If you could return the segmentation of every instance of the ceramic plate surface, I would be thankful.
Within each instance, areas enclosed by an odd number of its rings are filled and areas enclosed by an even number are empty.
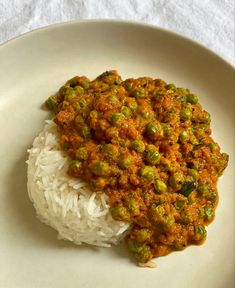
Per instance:
[[[0,288],[50,287],[117,288],[123,287],[134,288],[144,287],[180,288],[210,288],[233,287],[234,281],[234,119],[234,68],[216,55],[198,44],[173,33],[144,24],[107,20],[99,20],[61,24],[38,30],[8,42],[0,47],[0,195]],[[71,243],[57,239],[55,230],[37,221],[34,209],[27,196],[26,181],[26,168],[27,150],[31,145],[34,138],[43,127],[45,119],[49,117],[49,113],[41,108],[41,104],[68,79],[76,75],[88,75],[91,79],[108,69],[117,69],[123,78],[129,77],[146,76],[161,78],[168,82],[173,82],[178,86],[187,87],[199,95],[202,106],[212,114],[213,138],[220,143],[222,150],[230,155],[229,165],[219,183],[220,199],[214,222],[208,228],[208,238],[204,245],[191,247],[181,252],[173,253],[168,256],[156,259],[158,269],[138,268],[130,257],[124,245],[108,249],[76,246]]]

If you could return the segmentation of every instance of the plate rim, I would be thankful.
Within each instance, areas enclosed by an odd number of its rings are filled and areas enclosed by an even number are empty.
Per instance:
[[[133,24],[133,29],[136,24],[141,24],[137,27],[137,31],[139,26],[141,28],[148,27],[152,27],[153,29],[151,30],[147,28],[149,32],[154,34],[156,31],[156,33],[161,32],[165,33],[166,37],[172,37],[174,36],[173,40],[179,39],[181,41],[187,41],[186,44],[191,45],[197,49],[198,49],[205,55],[212,56],[212,59],[227,70],[225,71],[229,73],[234,72],[233,67],[222,58],[218,55],[206,47],[205,47],[199,43],[181,35],[171,31],[152,25],[145,24],[136,22],[122,21],[110,21],[110,19],[103,19],[106,21],[87,20],[77,21],[73,21],[62,23],[50,25],[33,30],[25,33],[7,41],[7,43],[3,43],[0,47],[0,57],[1,55],[1,51],[3,52],[7,50],[9,48],[11,49],[20,44],[20,45],[24,44],[25,46],[25,39],[26,41],[30,40],[31,42],[31,37],[35,35],[38,35],[39,39],[47,33],[53,33],[53,29],[59,26],[60,28],[55,31],[61,32],[61,28],[66,27],[69,29],[69,25],[74,25],[73,28],[74,30],[77,26],[78,27],[81,22],[85,24],[84,22],[102,23],[106,22],[111,23],[122,23]],[[164,267],[162,264],[160,275],[160,284],[164,285],[167,283],[162,280],[162,278],[161,274],[164,274]],[[38,277],[36,277],[35,282],[28,281],[26,284],[30,285],[34,284],[40,286],[40,282],[38,281]],[[230,274],[225,278],[224,276],[224,284],[226,279],[229,281],[234,279],[233,277],[229,278]],[[46,273],[39,272],[39,275],[47,275],[48,278],[45,280],[49,280],[48,274]],[[51,286],[50,285],[49,283],[42,282],[41,285],[43,284],[47,287]],[[82,281],[81,283],[80,280],[76,280],[78,285],[82,285]],[[155,276],[149,276],[150,279],[154,279],[151,277],[158,277],[158,274],[155,274]],[[19,286],[22,287],[22,281],[23,280],[19,281]],[[132,287],[132,284],[136,281],[128,283],[126,283]],[[137,267],[133,266],[134,269],[135,267],[135,273],[136,271],[138,275]],[[101,285],[100,284],[99,277],[98,279],[97,286]],[[75,283],[72,281],[67,284],[72,285]],[[128,269],[128,270],[132,276],[133,275],[132,271]],[[52,280],[53,282],[54,276],[54,272],[51,274],[53,275]],[[55,284],[51,284],[55,285],[59,283],[56,280]],[[226,270],[226,272],[231,272],[231,270]],[[135,285],[139,286],[137,281]],[[28,197],[27,195],[27,191],[25,191],[26,193],[26,197]],[[31,202],[30,204],[32,208],[33,207]],[[126,267],[124,262],[123,268],[124,267]],[[90,284],[86,284],[90,287],[91,287]],[[200,50],[200,47],[204,49]],[[234,256],[233,258],[233,264],[234,262]],[[100,258],[102,260],[106,258]],[[117,263],[118,266],[121,263]],[[131,265],[129,269],[132,269]],[[157,273],[156,269],[154,273]],[[58,268],[55,269],[58,271]],[[5,269],[2,271],[5,272]],[[219,74],[221,75],[221,71]],[[35,219],[36,221],[36,217],[34,217]],[[115,278],[111,279],[115,280]],[[131,26],[127,26],[130,27],[131,29]],[[140,285],[142,282],[141,280]],[[186,284],[184,285],[187,285],[187,281]],[[51,227],[50,230],[52,230]],[[71,275],[70,272],[69,275]],[[8,284],[7,281],[6,284]],[[109,25],[108,23],[107,26]],[[30,38],[25,38],[28,37]],[[218,57],[213,57],[216,56]],[[234,228],[233,231],[234,233]],[[56,241],[56,236],[55,239]],[[183,259],[183,254],[182,257]],[[105,285],[106,281],[104,284]],[[178,283],[177,286],[178,288]]]
[[[0,43],[0,51],[10,45],[34,34],[40,33],[51,29],[60,28],[64,26],[69,26],[90,23],[94,23],[101,24],[99,23],[114,24],[124,24],[134,26],[144,27],[148,28],[165,33],[172,36],[180,38],[182,40],[186,41],[192,45],[194,45],[215,57],[217,61],[220,61],[230,69],[232,69],[235,73],[235,65],[224,58],[220,55],[203,44],[193,39],[178,32],[165,28],[159,26],[154,24],[142,22],[140,21],[120,19],[110,18],[97,18],[92,19],[81,19],[77,20],[67,21],[51,24],[41,27],[36,28],[31,30],[9,39],[2,43]]]

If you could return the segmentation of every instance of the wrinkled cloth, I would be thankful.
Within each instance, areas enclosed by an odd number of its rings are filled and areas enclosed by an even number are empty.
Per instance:
[[[227,61],[234,65],[235,61],[234,42],[235,35],[234,10],[234,0],[135,0],[0,0],[0,44],[14,37],[35,29],[41,27],[56,23],[65,22],[73,20],[106,18],[140,21],[148,23],[174,31],[195,40],[217,53]]]

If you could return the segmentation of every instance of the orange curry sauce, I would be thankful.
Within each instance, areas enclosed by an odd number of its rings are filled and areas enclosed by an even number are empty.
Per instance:
[[[48,107],[55,112],[54,120],[58,127],[61,147],[71,157],[71,162],[68,172],[70,176],[80,178],[88,182],[94,190],[104,192],[109,196],[110,210],[114,219],[121,221],[127,221],[132,225],[126,240],[129,250],[133,252],[138,262],[145,263],[154,257],[166,255],[171,251],[184,249],[188,245],[202,243],[206,237],[206,231],[205,226],[213,220],[218,199],[216,185],[219,177],[227,165],[228,155],[220,152],[220,148],[211,137],[210,116],[201,106],[198,101],[198,97],[187,89],[177,87],[173,84],[166,84],[163,80],[144,77],[123,81],[116,71],[107,71],[92,81],[85,77],[74,77],[63,85],[55,96],[50,97],[47,101]]]

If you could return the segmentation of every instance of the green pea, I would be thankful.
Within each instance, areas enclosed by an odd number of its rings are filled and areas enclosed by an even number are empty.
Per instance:
[[[110,91],[113,93],[117,93],[118,91],[117,86],[116,85],[112,85],[110,88]],[[111,100],[111,102],[112,102],[112,101]]]
[[[171,83],[167,85],[166,88],[168,90],[176,91],[176,87],[174,83]]]
[[[218,161],[219,167],[217,167],[218,175],[221,176],[228,163],[229,159],[229,155],[225,153],[222,153],[221,156],[222,157],[218,159]]]
[[[106,176],[108,175],[110,171],[110,167],[108,163],[103,161],[96,161],[92,166],[92,168],[91,169],[94,174],[100,176]]]
[[[197,190],[199,193],[199,194],[204,195],[208,193],[210,188],[210,187],[209,183],[205,183],[198,185]]]
[[[217,195],[216,191],[212,191],[210,195],[210,198],[212,202],[216,202],[217,196]]]
[[[151,258],[152,260],[152,253],[150,247],[146,245],[144,245],[141,250],[141,251],[135,254],[135,257],[138,263],[144,263],[148,262]]]
[[[46,102],[47,107],[51,110],[54,111],[58,110],[57,109],[58,104],[58,100],[56,95],[52,95],[54,96],[49,97],[47,101]]]
[[[194,162],[191,167],[193,168],[191,169],[194,169],[198,171],[199,171],[201,166],[199,162]]]
[[[160,123],[152,122],[148,123],[148,124],[146,128],[147,133],[149,136],[154,135],[158,135],[163,136],[163,131],[162,127]]]
[[[190,193],[187,197],[186,195],[187,199],[187,203],[191,205],[191,204],[195,203],[196,197],[195,193],[192,191],[192,193]]]
[[[82,86],[78,85],[79,86],[75,86],[74,89],[78,94],[83,94],[84,92],[84,88]]]
[[[167,163],[165,163],[161,164],[161,170],[164,172],[169,171],[171,167],[170,162],[170,161]]]
[[[125,107],[127,106],[122,106],[121,111],[121,112],[124,116],[128,118],[131,117],[132,113],[130,109],[131,108]]]
[[[160,194],[168,192],[167,191],[167,186],[162,180],[156,179],[154,181],[154,187],[156,191],[156,192],[160,193]]]
[[[117,96],[113,95],[111,95],[107,97],[108,102],[114,103],[118,101],[118,100]]]
[[[181,142],[187,142],[189,140],[189,136],[186,130],[184,130],[180,133],[179,138]]]
[[[117,76],[115,80],[115,84],[120,85],[122,82],[122,78],[119,76]]]
[[[107,129],[106,134],[107,137],[113,139],[111,138],[116,138],[114,139],[118,138],[119,134],[119,132],[117,128],[115,127],[111,127]]]
[[[144,98],[146,96],[146,92],[144,88],[143,87],[139,87],[141,88],[136,89],[132,92],[132,96],[133,96],[138,99],[139,98]]]
[[[143,229],[138,230],[136,237],[138,242],[144,242],[150,238],[151,237],[151,233],[149,229],[145,228],[141,228]]]
[[[176,188],[177,185],[182,183],[184,181],[184,177],[182,173],[180,172],[175,172],[174,174],[169,177],[169,183],[171,187]]]
[[[183,87],[178,87],[177,90],[178,93],[182,95],[187,95],[188,93],[188,89],[182,88]]]
[[[167,112],[165,117],[165,121],[168,122],[172,121],[173,120],[177,120],[178,122],[179,116],[177,113],[173,112]]]
[[[189,182],[184,182],[179,192],[181,194],[187,197],[192,191],[196,189],[196,185],[195,181],[191,181]]]
[[[143,249],[143,245],[145,244],[137,242],[136,241],[132,239],[128,239],[127,242],[127,246],[130,251],[134,253],[138,253],[139,252]]]
[[[143,243],[136,242],[135,240],[129,239],[128,238],[127,243],[128,249],[133,253],[134,253],[136,259],[138,263],[145,263],[151,259],[152,259],[152,255],[150,247]]]
[[[171,230],[175,222],[175,219],[173,215],[171,214],[168,215],[164,217],[162,222],[164,230],[168,231]]]
[[[192,109],[188,108],[184,108],[181,112],[180,114],[180,118],[183,120],[190,120],[192,117]]]
[[[86,148],[84,147],[80,147],[76,152],[76,158],[80,160],[86,160],[88,157],[88,153]]]
[[[138,202],[134,199],[130,199],[128,203],[128,207],[131,213],[131,214],[138,215],[139,213],[139,206]]]
[[[74,103],[73,102],[73,107],[75,111],[79,111],[81,108],[81,107],[78,102]]]
[[[88,81],[86,80],[90,81],[86,78],[81,77],[75,77],[71,79],[66,83],[66,84],[70,86],[70,87],[78,90],[79,93],[79,90],[85,88],[83,84],[83,82]]]
[[[209,147],[211,152],[221,151],[220,150],[220,149],[219,145],[215,142],[212,142],[208,144]]]
[[[149,181],[152,181],[154,177],[154,168],[151,166],[143,166],[145,167],[141,168],[140,172],[140,176],[144,178]]]
[[[211,117],[209,113],[207,111],[206,114],[203,120],[204,123],[209,124],[211,121]]]
[[[183,103],[185,103],[187,101],[187,97],[188,91],[186,89],[182,88],[177,88],[177,92],[179,95],[177,96],[177,100],[179,100]]]
[[[125,88],[129,91],[131,91],[133,87],[133,82],[125,82]]]
[[[198,171],[194,169],[190,169],[189,171],[189,175],[192,176],[195,181],[198,180],[199,176],[199,175]]]
[[[114,220],[123,221],[124,221],[128,220],[130,215],[129,214],[127,210],[124,206],[120,205],[118,206],[114,207],[113,206],[110,210],[112,216]]]
[[[205,212],[205,216],[206,220],[211,221],[214,219],[215,213],[212,207],[206,206],[204,210]]]
[[[198,209],[198,214],[199,218],[203,218],[205,215],[204,209],[201,207]]]
[[[201,143],[200,145],[199,140],[192,132],[191,130],[189,142],[194,145],[193,149],[196,150],[200,148],[201,148]]]
[[[147,108],[140,106],[139,107],[140,115],[145,119],[149,121],[153,121],[155,119],[155,115],[153,111],[153,110],[150,109],[146,107]]]
[[[170,134],[172,130],[172,128],[170,124],[166,123],[161,123],[161,125],[163,129],[163,133],[164,137],[168,137]]]
[[[102,152],[108,157],[112,159],[116,159],[115,160],[118,158],[119,154],[119,150],[118,146],[116,146],[112,144],[108,143],[110,144],[105,144],[103,147]]]
[[[69,170],[74,170],[72,171],[77,170],[79,170],[80,169],[82,164],[81,163],[80,161],[76,160],[72,160],[69,165]]]
[[[153,150],[157,150],[158,152],[158,148],[154,145],[152,144],[148,144],[146,150],[148,151]]]
[[[187,102],[193,104],[194,104],[198,103],[198,99],[199,100],[197,95],[193,94],[187,94],[186,99]]]
[[[179,100],[183,103],[185,103],[187,100],[187,96],[183,94],[184,95],[180,94],[182,95],[177,96],[177,100]]]
[[[93,118],[98,118],[98,111],[94,110],[93,109],[90,113],[90,117]]]
[[[130,149],[131,148],[133,150],[137,151],[137,152],[141,153],[145,151],[145,145],[143,141],[139,140],[133,140],[131,143]]]
[[[197,139],[196,141],[194,140],[196,142],[198,140],[201,142],[203,142],[203,140],[206,136],[206,134],[205,129],[201,128],[196,129],[194,131],[194,135],[195,135]],[[192,136],[191,137],[190,141],[191,140],[192,140]],[[192,141],[191,142],[193,143]],[[200,146],[199,147],[200,149]]]
[[[128,106],[132,111],[136,111],[138,107],[138,104],[137,103],[133,101],[134,102],[130,102],[129,101]]]
[[[119,125],[122,119],[126,118],[125,117],[122,113],[114,113],[111,117],[111,124],[117,126],[115,125]]]
[[[182,243],[176,243],[175,242],[174,247],[176,251],[180,251],[184,250],[187,245],[187,241],[186,240]]]
[[[82,108],[86,106],[87,104],[85,99],[83,98],[82,98],[79,100],[79,104]]]
[[[101,74],[97,77],[97,79],[101,79],[108,76],[113,76],[114,75],[114,71],[112,70],[108,70],[110,71],[106,71]]]
[[[76,95],[76,94],[73,88],[68,87],[65,91],[65,98],[64,99],[68,101],[75,97]]]
[[[184,224],[189,224],[190,223],[190,219],[188,215],[183,211],[185,210],[182,210],[180,214],[181,216],[181,218]]]
[[[163,206],[164,205],[157,205],[159,206],[152,205],[151,210],[151,212],[152,216],[156,217],[160,217],[160,219],[163,215],[164,217],[165,211],[165,210]]]
[[[227,162],[228,162],[229,158],[229,155],[226,153],[222,153],[222,159]]]
[[[126,156],[122,158],[121,158],[119,162],[119,166],[123,169],[127,169],[131,166],[132,162],[132,161],[131,157]]]
[[[90,138],[91,136],[91,134],[90,127],[86,125],[82,125],[80,129],[81,135],[86,139]]]
[[[200,241],[205,239],[207,234],[207,232],[204,226],[202,225],[198,225],[195,230],[196,234],[195,237],[198,242],[198,240]]]
[[[159,151],[157,150],[150,150],[147,152],[146,159],[150,164],[151,164],[155,165],[159,163],[160,161],[160,156],[161,158]]]
[[[184,206],[186,203],[186,201],[182,200],[176,200],[174,204],[174,205],[177,210],[181,210]]]
[[[101,90],[104,91],[108,90],[109,88],[109,84],[105,83],[101,83],[100,86]]]

